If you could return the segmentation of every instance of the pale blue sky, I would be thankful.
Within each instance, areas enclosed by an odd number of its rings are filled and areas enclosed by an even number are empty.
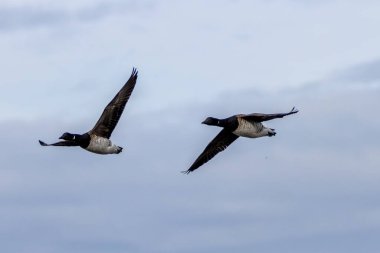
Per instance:
[[[78,252],[162,252],[191,253],[195,252],[326,253],[377,253],[380,246],[379,157],[380,120],[377,116],[380,105],[380,15],[380,3],[376,1],[298,1],[292,0],[250,1],[94,1],[4,0],[0,2],[0,128],[1,132],[0,163],[0,251],[5,253]],[[138,68],[139,76],[136,88],[111,139],[125,150],[119,155],[99,156],[77,148],[41,148],[36,140],[54,141],[65,131],[82,133],[92,128],[105,106],[130,75],[133,66]],[[208,116],[225,117],[238,113],[265,112],[286,112],[294,106],[300,110],[299,114],[266,123],[279,133],[273,138],[240,139],[197,171],[187,176],[178,172],[186,169],[220,129],[199,124]]]

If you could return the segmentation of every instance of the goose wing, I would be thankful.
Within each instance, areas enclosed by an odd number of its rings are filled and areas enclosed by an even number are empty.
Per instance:
[[[233,142],[240,136],[238,136],[225,129],[223,129],[206,147],[204,150],[195,161],[187,171],[182,172],[187,174],[195,170],[201,166],[205,163],[212,159],[215,155],[224,150]]]
[[[43,146],[79,146],[79,144],[73,141],[69,141],[65,140],[66,141],[60,141],[52,144],[48,144],[40,140],[39,141],[40,145]]]
[[[250,121],[261,122],[271,120],[277,118],[282,118],[285,116],[286,116],[297,113],[298,111],[294,106],[291,111],[287,113],[266,114],[259,113],[255,113],[244,115],[238,115],[242,118]]]
[[[129,99],[135,86],[138,72],[134,67],[132,73],[129,79],[121,89],[115,96],[111,101],[105,108],[101,116],[91,131],[89,131],[89,134],[94,134],[101,137],[110,138],[111,135],[118,122]]]

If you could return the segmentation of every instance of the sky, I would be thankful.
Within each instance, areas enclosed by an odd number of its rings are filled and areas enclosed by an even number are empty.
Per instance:
[[[378,183],[380,179],[380,120],[377,116],[380,105],[380,35],[378,31],[380,2],[372,0],[357,1],[249,0],[172,1],[168,0],[95,1],[1,0],[0,5],[0,141],[0,251],[6,253],[126,252],[147,253],[259,252],[264,253],[377,253],[380,246],[380,189]],[[136,87],[111,138],[115,144],[124,147],[122,154],[102,156],[77,148],[40,147],[38,139],[53,143],[63,132],[84,133],[94,126],[103,109],[129,77],[134,66],[140,71]],[[294,105],[300,113],[265,123],[276,130],[276,137],[253,139],[241,138],[189,176],[179,172],[188,168],[219,130],[215,127],[199,124],[208,116],[223,118],[240,113],[272,113],[289,111]]]

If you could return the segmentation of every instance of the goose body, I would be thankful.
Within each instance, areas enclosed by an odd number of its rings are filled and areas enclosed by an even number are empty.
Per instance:
[[[244,118],[238,117],[237,116],[238,125],[237,127],[232,133],[240,137],[256,138],[266,136],[268,135],[269,129],[264,126],[261,122],[256,122],[245,120]]]
[[[88,151],[99,154],[119,154],[122,150],[124,148],[112,144],[111,140],[107,138],[101,137],[95,135],[91,135],[91,140],[89,144],[85,149]]]
[[[136,83],[138,73],[136,69],[133,69],[131,76],[121,89],[109,103],[105,108],[102,114],[93,128],[89,131],[83,134],[77,134],[65,133],[60,137],[61,141],[51,144],[47,144],[40,140],[39,143],[43,146],[78,146],[90,152],[98,154],[119,154],[123,148],[113,144],[110,139],[112,133],[116,126],[131,95]]]
[[[223,128],[215,138],[208,144],[204,150],[193,163],[188,170],[183,172],[187,174],[195,170],[212,159],[215,155],[224,150],[239,137],[256,138],[267,136],[270,137],[276,135],[276,133],[274,129],[264,126],[262,122],[278,118],[282,118],[285,116],[297,113],[298,111],[293,107],[291,111],[287,113],[265,114],[260,113],[242,114],[235,115],[224,119],[220,119],[209,117],[201,123],[208,125],[218,126]]]

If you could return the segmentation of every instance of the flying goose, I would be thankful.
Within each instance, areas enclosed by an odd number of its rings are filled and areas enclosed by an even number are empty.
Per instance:
[[[124,149],[111,143],[110,137],[119,120],[135,86],[138,72],[134,67],[132,73],[129,79],[106,107],[93,129],[83,134],[74,134],[66,132],[58,139],[64,140],[51,144],[47,144],[39,139],[40,146],[78,146],[91,152],[99,154],[119,154]]]
[[[223,128],[215,138],[210,142],[188,170],[182,172],[188,174],[201,166],[213,158],[215,155],[224,150],[239,137],[256,138],[266,136],[270,137],[276,135],[275,129],[265,127],[261,122],[271,120],[277,118],[282,118],[285,116],[297,113],[298,111],[293,107],[291,111],[287,113],[265,114],[260,113],[244,114],[239,114],[223,119],[219,119],[211,117],[205,118],[207,119],[201,123],[203,124],[217,126]]]

